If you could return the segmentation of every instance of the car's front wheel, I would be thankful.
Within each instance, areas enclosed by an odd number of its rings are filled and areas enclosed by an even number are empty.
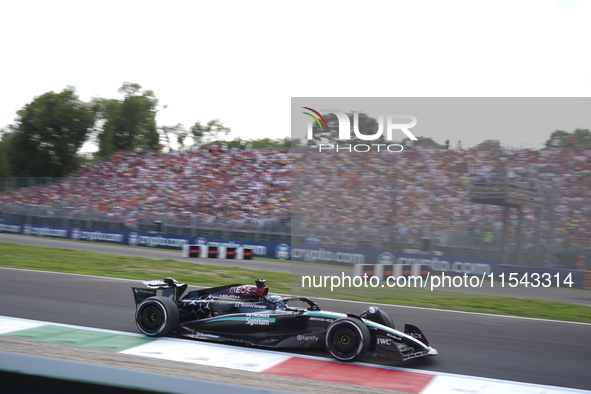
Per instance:
[[[327,329],[325,342],[326,348],[331,355],[338,360],[343,361],[353,361],[363,357],[370,345],[370,333],[366,325],[360,320],[352,318],[340,318],[333,322]]]
[[[137,327],[143,334],[154,337],[158,337],[168,335],[178,326],[179,320],[179,312],[176,303],[169,298],[160,296],[146,298],[138,305],[135,318]]]
[[[371,307],[359,315],[362,319],[366,319],[386,326],[388,327],[395,328],[394,322],[391,316],[386,312],[381,310],[377,307]]]

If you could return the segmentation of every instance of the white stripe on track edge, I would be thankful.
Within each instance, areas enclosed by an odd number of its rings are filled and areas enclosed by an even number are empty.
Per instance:
[[[176,338],[154,338],[153,342],[136,346],[117,353],[182,362],[256,372],[261,372],[291,358],[302,358],[319,360],[342,364],[346,364],[330,358],[303,355],[270,350],[247,348],[195,340]],[[474,394],[510,393],[529,394],[577,394],[590,393],[590,391],[555,386],[551,386],[449,373],[355,362],[354,365],[434,376],[433,380],[422,390],[420,394],[457,394],[459,388]],[[4,316],[0,316],[0,334],[43,326],[55,326],[136,337],[149,338],[144,335],[113,330],[92,328],[88,327],[18,318]],[[262,356],[258,362],[244,356],[249,353]],[[194,352],[197,348],[206,350],[205,356],[202,352]],[[169,354],[167,350],[173,350]]]

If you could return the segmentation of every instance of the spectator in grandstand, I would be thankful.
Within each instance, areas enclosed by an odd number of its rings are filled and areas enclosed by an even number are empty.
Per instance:
[[[156,216],[180,226],[217,226],[228,228],[280,231],[291,228],[290,217],[297,217],[294,231],[318,235],[324,244],[329,236],[335,244],[350,245],[361,239],[418,241],[424,234],[446,239],[453,244],[457,232],[470,229],[468,233],[483,239],[491,232],[494,245],[498,243],[503,221],[503,208],[469,203],[466,193],[474,179],[496,183],[506,178],[523,183],[527,188],[540,189],[544,183],[555,184],[556,203],[555,218],[564,248],[580,248],[583,240],[591,239],[591,217],[588,187],[591,182],[591,150],[578,147],[554,147],[542,150],[476,149],[449,151],[417,146],[414,150],[399,154],[367,153],[361,161],[358,153],[329,153],[320,155],[315,151],[289,153],[283,150],[258,151],[246,149],[221,155],[211,151],[170,152],[122,152],[49,186],[38,186],[0,194],[0,211],[26,209],[30,212],[53,212],[57,216],[66,211],[76,217],[100,217],[133,225],[152,222]],[[536,210],[525,206],[522,232],[527,245],[534,245]],[[548,234],[548,219],[543,217],[542,231]],[[517,213],[513,211],[510,217],[512,227],[517,223]]]

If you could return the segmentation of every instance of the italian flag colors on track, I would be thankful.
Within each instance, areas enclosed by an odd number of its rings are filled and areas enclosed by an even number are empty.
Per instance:
[[[229,346],[189,340],[168,338],[149,338],[142,335],[106,330],[13,318],[0,316],[0,336],[6,336],[29,339],[43,342],[64,344],[81,348],[98,349],[139,356],[254,372],[385,389],[416,394],[456,394],[461,392],[475,394],[510,393],[543,394],[589,393],[586,391],[472,377],[388,367],[357,363],[344,363],[329,359],[297,355],[271,351]]]

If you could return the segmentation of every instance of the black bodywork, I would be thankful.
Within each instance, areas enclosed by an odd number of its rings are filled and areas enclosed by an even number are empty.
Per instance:
[[[183,337],[229,343],[237,343],[268,348],[298,348],[302,349],[326,348],[333,357],[343,361],[353,361],[363,356],[369,348],[374,349],[374,356],[393,360],[402,361],[417,357],[437,354],[418,327],[406,324],[404,332],[396,330],[390,316],[375,306],[358,315],[324,311],[313,301],[304,297],[283,298],[279,296],[270,296],[264,280],[257,280],[255,286],[237,284],[205,289],[189,291],[187,285],[181,284],[170,278],[160,280],[143,282],[148,288],[133,288],[136,305],[136,323],[142,333],[151,336],[177,335]]]

